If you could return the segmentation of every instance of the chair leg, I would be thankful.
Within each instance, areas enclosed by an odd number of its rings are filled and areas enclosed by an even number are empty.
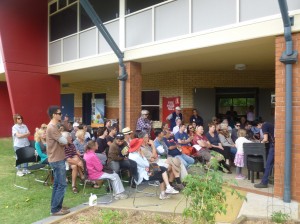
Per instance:
[[[251,183],[254,183],[254,171],[251,171]]]
[[[257,172],[256,178],[259,179],[259,172]]]
[[[250,170],[248,168],[248,180],[250,180]]]

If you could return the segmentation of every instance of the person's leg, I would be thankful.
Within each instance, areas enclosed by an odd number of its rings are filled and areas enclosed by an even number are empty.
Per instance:
[[[262,179],[261,183],[253,185],[255,186],[253,187],[259,188],[263,188],[268,187],[268,179],[271,172],[273,168],[274,164],[274,145],[272,144],[270,144],[269,154],[268,155],[266,165],[265,171],[263,176]]]
[[[181,162],[187,169],[188,165],[188,164],[182,156],[183,155],[178,155],[174,157],[180,159]]]
[[[72,173],[72,187],[76,187],[76,181],[78,170],[77,166],[75,165],[71,165]]]
[[[120,167],[120,165],[118,161],[111,161],[109,164],[110,167],[114,172],[119,173]]]
[[[65,162],[63,159],[62,161],[58,161],[56,162],[50,163],[50,165],[53,170],[53,174],[54,180],[52,193],[51,204],[51,214],[56,213],[61,211],[63,202],[64,196],[66,189],[67,185],[66,180],[66,171]]]
[[[124,187],[120,179],[118,174],[115,173],[111,174],[107,173],[103,173],[103,175],[99,178],[100,180],[103,179],[109,179],[112,185],[113,191],[115,195],[122,193],[125,191]]]

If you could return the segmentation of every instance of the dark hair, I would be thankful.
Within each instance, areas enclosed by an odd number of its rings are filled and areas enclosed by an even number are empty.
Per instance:
[[[56,105],[52,105],[50,106],[49,106],[47,111],[48,115],[50,118],[51,120],[53,117],[53,113],[54,115],[57,111],[58,110],[62,109],[58,106]]]
[[[117,133],[117,135],[115,137],[115,139],[124,140],[125,137],[123,133],[121,132]]]
[[[162,134],[162,129],[160,128],[158,128],[154,130],[155,137],[156,136],[158,136],[161,132]]]
[[[97,136],[100,136],[104,134],[105,130],[107,130],[107,127],[103,126],[105,127],[99,127],[99,129],[97,131]]]
[[[22,116],[19,114],[14,114],[13,117],[14,122],[16,125],[17,121],[17,117],[21,117],[23,122],[23,116]]]

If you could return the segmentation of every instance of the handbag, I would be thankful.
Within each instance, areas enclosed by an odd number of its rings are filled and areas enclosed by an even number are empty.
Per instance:
[[[149,176],[153,176],[155,173],[156,172],[160,172],[161,171],[160,166],[156,163],[150,163],[149,166],[149,170],[148,174]]]
[[[109,166],[105,165],[104,164],[102,171],[109,174],[113,174],[114,172]]]

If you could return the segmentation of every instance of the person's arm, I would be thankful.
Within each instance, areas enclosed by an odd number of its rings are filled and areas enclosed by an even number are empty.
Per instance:
[[[219,139],[222,145],[223,146],[227,146],[231,147],[233,145],[229,144],[229,143],[226,139],[224,135],[220,134],[218,135],[219,137]]]
[[[171,120],[173,115],[172,113],[170,114],[166,117],[166,120]]]
[[[27,138],[30,134],[29,130],[26,128],[28,130],[26,132],[22,134],[18,132],[17,128],[14,126],[13,128],[13,132],[12,130],[14,136],[16,136],[18,138]]]
[[[112,145],[109,147],[108,156],[112,161],[120,161],[124,159],[124,158],[119,156],[119,149],[117,148],[113,145]]]
[[[269,142],[268,135],[268,133],[264,133],[263,137],[263,141],[262,139],[261,143],[265,143]]]
[[[39,142],[35,142],[35,148],[37,152],[40,157],[45,156],[47,157],[47,154],[43,153],[41,148]]]

